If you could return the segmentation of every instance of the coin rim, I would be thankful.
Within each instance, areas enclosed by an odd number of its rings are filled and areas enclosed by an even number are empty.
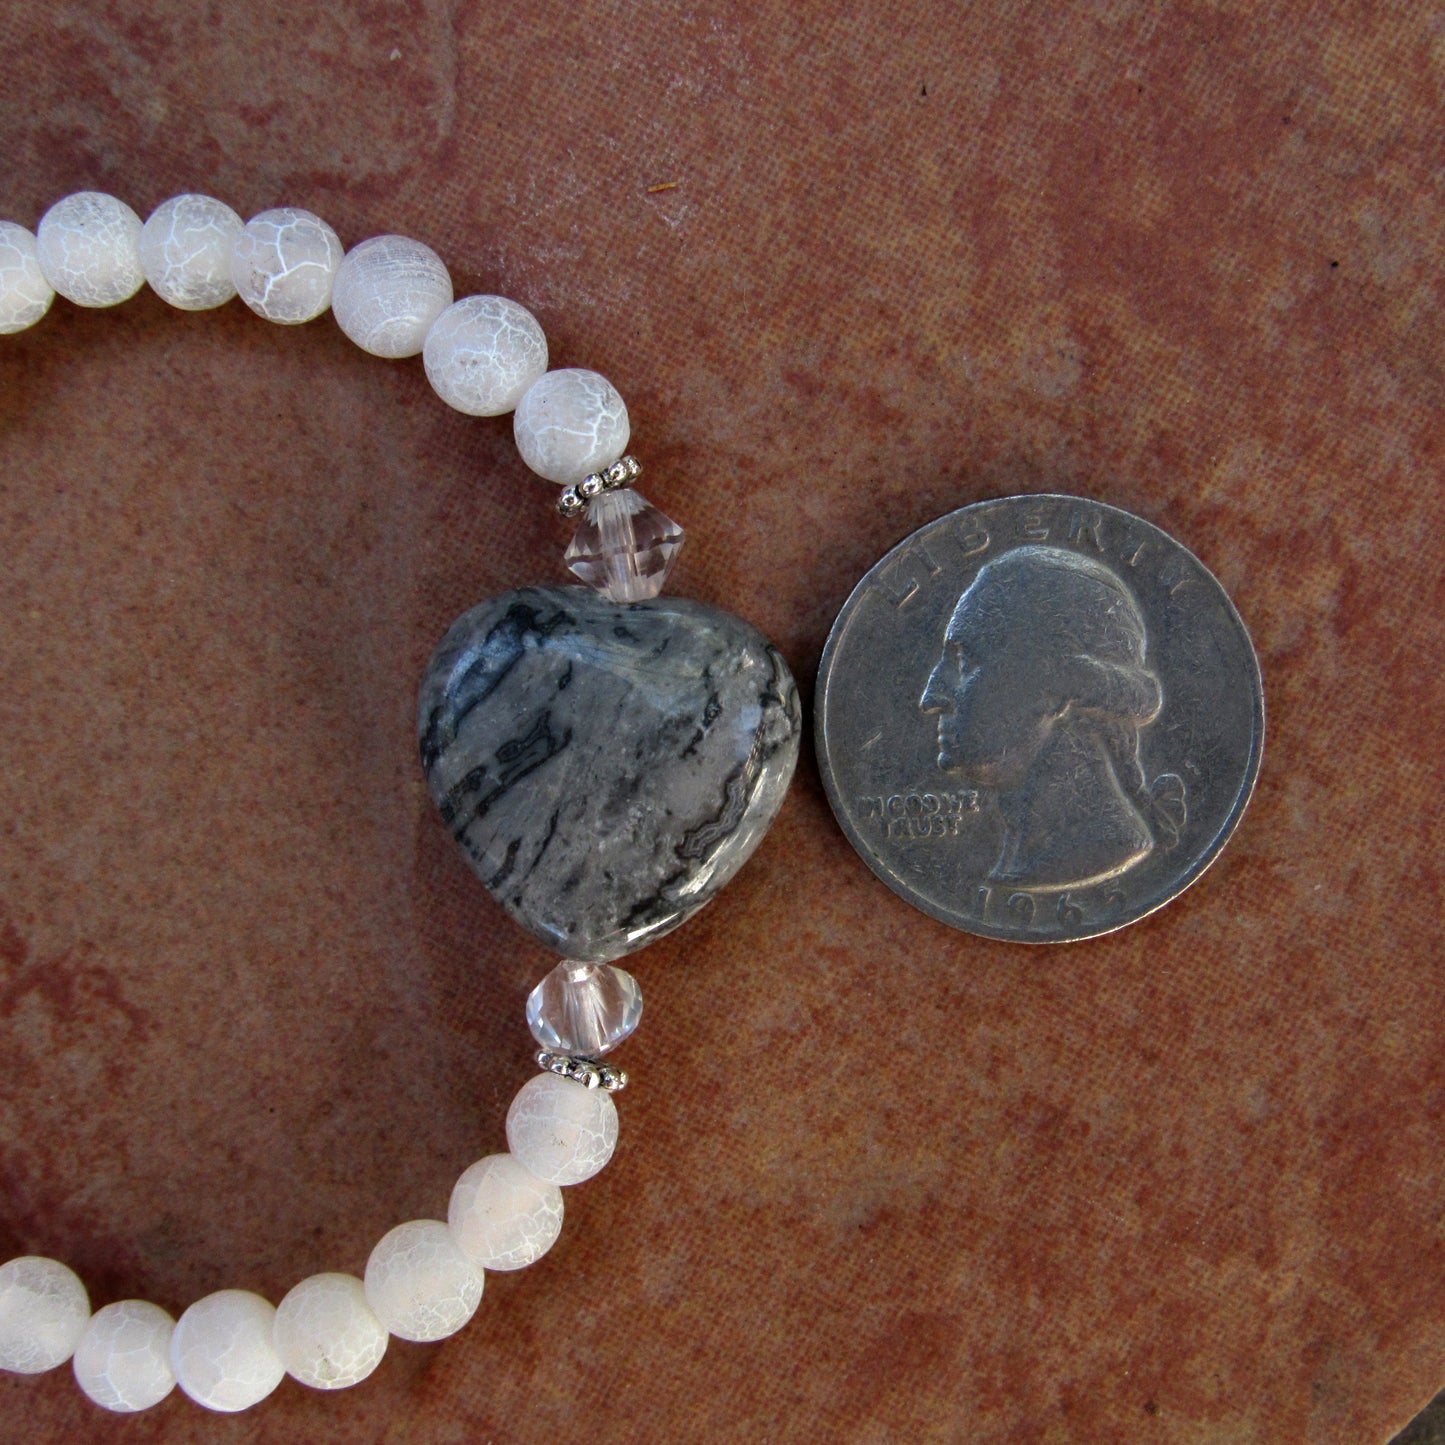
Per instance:
[[[1146,518],[1096,498],[1064,493],[1025,493],[983,499],[939,516],[910,532],[874,563],[851,590],[833,621],[818,664],[814,703],[814,749],[829,805],[846,838],[872,873],[902,899],[925,914],[961,932],[1000,941],[1040,947],[1102,937],[1141,921],[1179,898],[1206,872],[1233,836],[1255,792],[1262,767],[1266,725],[1263,676],[1253,639],[1237,607],[1215,575],[1190,548]],[[1087,504],[1137,524],[1188,554],[1213,586],[1242,637],[1251,667],[1253,738],[1244,777],[1230,809],[1207,848],[1184,875],[1173,892],[1134,915],[1107,925],[1050,937],[1023,937],[988,926],[967,924],[925,900],[876,866],[877,856],[871,852],[842,805],[835,783],[827,739],[828,704],[834,657],[840,642],[842,626],[859,596],[887,563],[921,534],[951,520],[1002,503],[1046,503]]]

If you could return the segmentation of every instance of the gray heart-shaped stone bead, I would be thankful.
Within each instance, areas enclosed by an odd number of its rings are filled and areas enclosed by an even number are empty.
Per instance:
[[[426,776],[445,820],[487,889],[527,930],[566,958],[598,962],[620,958],[682,923],[712,898],[752,853],[780,808],[799,753],[801,718],[795,683],[780,654],[756,629],[733,615],[694,601],[668,598],[623,605],[579,587],[534,587],[505,594],[474,607],[451,627],[430,662],[420,694],[420,745]]]

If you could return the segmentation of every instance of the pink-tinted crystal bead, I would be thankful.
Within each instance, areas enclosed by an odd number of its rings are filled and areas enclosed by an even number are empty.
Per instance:
[[[631,602],[654,598],[660,593],[680,550],[684,536],[683,529],[630,488],[604,492],[592,500],[563,557],[571,571],[584,582],[614,602]]]

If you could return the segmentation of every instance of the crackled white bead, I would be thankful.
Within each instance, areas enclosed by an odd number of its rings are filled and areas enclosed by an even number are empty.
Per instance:
[[[213,1410],[230,1413],[244,1410],[275,1391],[286,1371],[273,1343],[274,1307],[262,1297],[249,1291],[230,1289],[213,1293],[192,1304],[181,1316],[171,1337],[170,1360],[179,1386],[194,1402]]]
[[[510,1151],[533,1175],[559,1186],[578,1184],[599,1172],[611,1158],[618,1138],[618,1118],[615,1104],[607,1092],[558,1075],[542,1073],[532,1079],[517,1092],[507,1114],[506,1133]]]
[[[364,1282],[367,1304],[390,1333],[413,1342],[435,1341],[450,1336],[465,1325],[478,1308],[484,1290],[484,1270],[472,1264],[460,1250],[446,1224],[436,1220],[415,1220],[395,1227],[378,1242],[367,1261]]]
[[[423,354],[426,374],[437,395],[450,406],[468,415],[495,416],[514,410],[527,390],[547,372],[548,350],[544,330],[528,310],[506,297],[483,295],[464,298],[443,311],[426,335]]]
[[[46,1257],[22,1256],[0,1265],[0,1369],[29,1374],[50,1370],[70,1359],[90,1317],[88,1294],[78,1276],[64,1264]]]
[[[46,279],[40,264],[35,236],[24,227],[12,222],[0,221],[0,334],[12,334],[31,326],[46,314],[54,298],[54,289]]]
[[[106,307],[130,298],[145,281],[139,248],[142,224],[135,212],[121,200],[102,192],[77,192],[56,202],[43,216],[37,229],[38,257],[46,279],[56,292],[82,307]]]
[[[301,208],[283,207],[264,211],[250,220],[232,242],[231,279],[244,303],[263,318],[282,324],[300,324],[320,316],[330,304],[334,278],[344,252],[336,232],[319,217]]]
[[[237,293],[231,274],[232,245],[244,226],[241,217],[222,201],[200,194],[186,193],[165,201],[148,218],[141,233],[140,255],[147,282],[166,302],[180,309],[191,311],[210,309],[225,303]]]
[[[631,432],[625,403],[610,382],[598,373],[582,369],[561,369],[545,373],[525,392],[516,408],[514,423],[515,442],[526,464],[540,476],[564,486],[571,486],[622,457]]]
[[[496,1154],[474,1163],[460,1176],[450,1197],[447,1225],[459,1249],[475,1264],[489,1270],[508,1271],[528,1266],[547,1252],[561,1233],[564,1209],[561,1189],[536,1177],[510,1154]]]
[[[388,1345],[388,1332],[368,1305],[362,1280],[345,1273],[322,1273],[305,1278],[288,1292],[277,1308],[274,1326],[274,1341],[278,1355],[293,1378],[310,1387],[329,1390],[350,1387],[367,1378],[378,1366]]]
[[[364,240],[346,254],[336,273],[331,300],[332,311],[343,332],[364,351],[385,358],[409,357],[421,352],[430,327],[452,302],[453,290],[449,273],[437,253],[419,241],[397,235],[384,235]]]
[[[153,1406],[171,1392],[176,1382],[168,1351],[176,1320],[156,1304],[139,1300],[127,1300],[105,1306],[91,1317],[76,1349],[72,1366],[79,1387],[94,1403],[117,1413],[135,1412]]]

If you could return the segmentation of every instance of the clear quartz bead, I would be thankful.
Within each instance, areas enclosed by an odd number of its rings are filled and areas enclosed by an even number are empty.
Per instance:
[[[632,975],[612,965],[565,961],[556,966],[530,993],[525,1010],[533,1037],[545,1049],[594,1059],[616,1047],[635,1031],[642,1015],[642,992]]]
[[[685,538],[683,529],[630,487],[601,493],[592,500],[565,553],[564,560],[575,575],[614,602],[632,602],[654,598],[660,593]]]

